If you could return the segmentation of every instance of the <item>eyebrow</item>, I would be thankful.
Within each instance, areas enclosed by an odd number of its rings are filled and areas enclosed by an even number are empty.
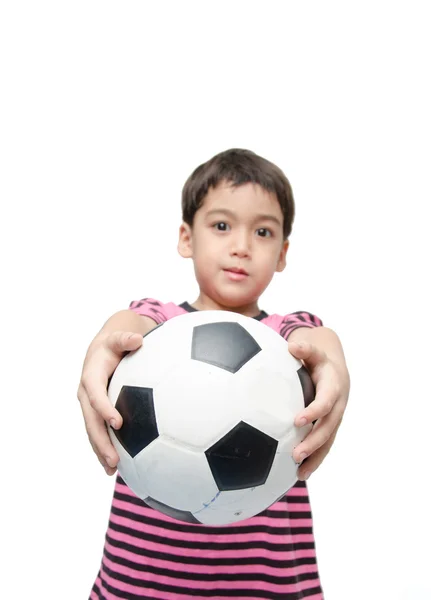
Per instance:
[[[280,226],[281,228],[281,223],[279,219],[273,215],[267,214],[260,214],[256,216],[255,221],[271,221]],[[224,214],[233,218],[235,218],[236,214],[228,209],[219,208],[221,209],[213,209],[209,211],[206,216],[211,216],[215,214]]]

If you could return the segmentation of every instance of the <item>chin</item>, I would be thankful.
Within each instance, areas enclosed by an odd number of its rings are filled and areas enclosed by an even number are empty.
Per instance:
[[[252,304],[258,300],[258,297],[252,296],[249,294],[227,294],[225,295],[217,295],[218,300],[220,304],[228,308],[232,308],[232,309],[245,306]]]

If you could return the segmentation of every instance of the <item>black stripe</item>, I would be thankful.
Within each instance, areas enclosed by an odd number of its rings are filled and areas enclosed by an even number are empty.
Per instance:
[[[122,600],[160,600],[160,598],[148,595],[147,592],[144,597],[142,594],[136,595],[120,591],[115,588],[104,581],[102,586],[112,595],[114,595],[115,599]],[[104,600],[107,598],[104,596],[100,596],[100,600]]]
[[[234,590],[221,593],[217,589],[217,596],[226,596],[227,592],[230,598],[239,597],[246,595],[252,595],[256,598],[260,598],[263,600],[301,600],[318,593],[322,593],[322,589],[319,585],[318,587],[311,588],[296,593],[282,594],[268,592],[268,593],[263,592],[260,590],[239,590],[238,592]],[[143,598],[146,600],[160,600],[160,598],[151,596],[145,592],[145,596],[123,592],[112,586],[104,581],[104,588],[120,600],[142,600]],[[185,600],[190,596],[186,591],[182,590],[177,593],[178,598],[184,597]]]
[[[297,316],[301,321],[305,322],[310,321],[315,324],[319,326],[321,320],[311,313],[306,311],[297,311],[295,312],[290,314],[289,317],[292,316]],[[307,315],[308,319],[305,319],[303,315]]]
[[[193,573],[148,565],[137,565],[119,557],[114,557],[110,554],[109,558],[118,564],[134,569],[141,572],[152,573],[155,575],[163,577],[169,577],[175,580],[181,579],[200,582],[233,581],[241,581],[246,582],[259,581],[272,584],[285,585],[291,584],[305,580],[318,578],[317,571],[289,576],[285,575],[283,577],[280,570],[280,575],[270,575],[261,573],[257,570],[252,573]],[[142,579],[137,578],[117,572],[104,564],[103,568],[112,576],[126,583],[138,586],[143,584]]]
[[[276,594],[269,592],[271,595],[264,594],[259,590],[252,590],[251,592],[256,598],[258,597],[264,600],[301,600],[318,593],[322,593],[322,588],[320,586],[312,588],[297,593],[289,594]],[[104,588],[120,600],[159,600],[161,599],[145,593],[145,597],[141,594],[137,595],[123,592],[104,582]],[[184,596],[182,592],[179,592],[178,597],[183,597],[187,600],[187,596]],[[231,592],[230,597],[238,596],[238,594]],[[240,596],[244,595],[244,591],[240,591]],[[217,597],[223,594],[217,593]],[[251,595],[249,591],[247,595]]]
[[[275,544],[271,541],[262,541],[254,540],[251,542],[231,542],[227,543],[207,542],[208,541],[200,542],[188,541],[186,546],[190,549],[230,550],[234,550],[264,548],[272,551],[279,552],[290,550],[295,550],[302,545],[298,543],[292,544]],[[163,535],[156,535],[136,530],[113,523],[110,520],[109,527],[113,530],[139,539],[158,543],[170,547],[184,547],[184,540],[177,540],[168,538]],[[294,530],[290,528],[283,533],[292,535],[295,531],[304,534],[312,534],[312,528],[298,528]],[[315,547],[312,545],[306,547]],[[280,535],[284,534],[280,531]]]
[[[308,495],[306,496],[289,496],[286,500],[287,505],[291,504],[309,504],[310,502]]]
[[[290,511],[286,516],[286,518],[293,519],[293,520],[298,519],[311,519],[313,514],[309,511]]]
[[[152,551],[145,548],[139,548],[114,540],[108,539],[109,543],[116,548],[130,552],[138,557],[144,557],[151,560],[163,560],[170,563],[177,564],[176,563],[199,566],[230,566],[235,565],[248,566],[255,565],[271,567],[282,569],[290,568],[301,565],[317,565],[315,557],[305,557],[289,560],[274,560],[263,557],[254,557],[208,558],[200,556],[194,557],[175,555],[169,553]],[[138,563],[133,560],[122,558],[110,552],[105,547],[104,555],[115,563],[117,562],[138,570],[152,570],[151,564]]]
[[[289,495],[291,491],[292,490],[296,488],[305,488],[306,486],[306,481],[297,481],[293,487],[289,491]]]
[[[261,598],[265,598],[285,600],[296,600],[301,597],[298,593],[272,592],[246,588],[240,589],[212,589],[206,590],[202,589],[190,588],[183,586],[175,586],[148,580],[143,581],[132,577],[117,573],[103,564],[103,571],[111,577],[126,584],[144,588],[158,590],[166,593],[185,594],[190,597],[199,595],[209,597],[216,595],[232,598],[238,596],[255,596]],[[318,579],[318,573],[305,573],[288,579],[293,583]],[[125,598],[139,598],[139,596],[128,594]],[[253,578],[253,581],[264,581],[258,576]],[[321,588],[315,588],[317,593]]]
[[[236,564],[263,564],[269,566],[277,567],[280,565],[285,565],[286,561],[264,557],[246,557],[224,558],[217,556],[213,558],[198,556],[182,556],[170,553],[168,548],[164,551],[158,551],[136,546],[127,542],[117,540],[106,534],[106,541],[113,546],[119,549],[125,550],[133,554],[144,556],[150,558],[159,559],[198,565],[206,564],[211,565],[229,565],[233,559]],[[315,546],[314,542],[302,542],[294,544],[285,544],[283,550],[287,552],[292,551],[311,550],[315,550]],[[317,561],[315,557],[304,557],[297,559],[298,564],[312,564]],[[139,540],[142,536],[137,536]]]

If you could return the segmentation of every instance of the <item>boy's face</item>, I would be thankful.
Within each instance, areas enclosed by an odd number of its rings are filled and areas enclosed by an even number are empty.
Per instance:
[[[256,312],[258,299],[269,284],[275,272],[283,271],[286,263],[285,258],[289,243],[283,239],[283,215],[275,194],[271,194],[258,185],[249,183],[235,188],[228,183],[223,183],[215,188],[211,188],[204,200],[203,204],[194,217],[193,228],[183,222],[180,228],[178,251],[184,257],[193,259],[196,278],[200,289],[200,296],[196,303],[196,308],[235,310],[253,317]],[[243,270],[243,274],[234,273],[230,269]]]

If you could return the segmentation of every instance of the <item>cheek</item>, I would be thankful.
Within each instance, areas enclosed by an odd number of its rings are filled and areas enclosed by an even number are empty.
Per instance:
[[[204,278],[210,274],[219,263],[219,253],[213,249],[213,247],[208,243],[200,245],[195,255],[195,265],[199,270],[200,276]]]
[[[271,257],[267,256],[265,260],[264,258],[257,267],[255,272],[259,275],[257,277],[259,281],[267,285],[272,279],[275,273],[278,262],[278,256],[275,260],[271,255]]]
[[[219,255],[221,251],[221,245],[216,243],[210,238],[206,237],[206,238],[200,240],[198,247],[198,255],[200,259],[205,260],[209,260],[213,259]]]

